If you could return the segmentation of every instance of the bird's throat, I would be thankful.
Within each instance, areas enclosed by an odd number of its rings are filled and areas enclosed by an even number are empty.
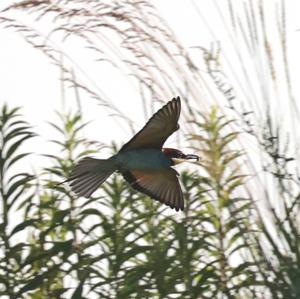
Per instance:
[[[177,165],[181,163],[186,161],[186,159],[175,158],[171,158],[172,164],[173,165]]]

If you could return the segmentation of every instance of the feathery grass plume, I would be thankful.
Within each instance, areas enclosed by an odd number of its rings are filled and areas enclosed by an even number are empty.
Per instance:
[[[143,102],[143,107],[150,107],[150,112],[145,111],[145,114],[153,114],[153,102],[171,98],[175,95],[185,98],[188,104],[183,112],[184,116],[193,114],[193,105],[202,105],[204,109],[208,107],[205,97],[201,97],[204,87],[210,95],[212,92],[204,80],[203,76],[185,48],[160,16],[155,6],[145,1],[133,1],[121,0],[113,2],[109,1],[91,1],[77,0],[75,1],[64,1],[56,4],[45,1],[22,1],[15,5],[9,5],[0,17],[3,25],[20,32],[33,47],[44,52],[51,60],[55,64],[59,66],[62,51],[60,45],[62,38],[65,45],[73,38],[80,42],[80,46],[88,57],[96,57],[93,63],[99,65],[108,62],[112,65],[112,71],[117,70],[127,77],[128,83],[135,91],[140,91]],[[83,90],[94,98],[110,112],[124,119],[127,126],[131,122],[111,99],[106,96],[104,89],[99,87],[87,73],[84,68],[75,63],[67,53],[63,52],[65,64],[64,69],[66,82]],[[35,30],[33,26],[23,23],[11,16],[14,11],[27,14],[38,20],[49,17],[51,18],[50,32],[44,34]],[[77,76],[76,80],[70,74],[69,64],[75,64],[76,74],[80,73],[81,79]],[[184,131],[189,129],[183,122],[182,127]]]
[[[238,66],[232,72],[217,58],[216,68],[207,68],[218,89],[227,97],[231,109],[243,125],[244,131],[250,132],[252,143],[244,144],[244,148],[252,162],[253,172],[257,174],[252,180],[248,181],[248,189],[255,204],[258,225],[262,231],[255,239],[256,249],[252,255],[255,259],[262,279],[261,283],[269,293],[271,298],[297,298],[299,294],[299,274],[297,268],[299,264],[299,247],[296,240],[299,235],[299,221],[296,216],[299,209],[299,154],[297,142],[299,138],[297,129],[299,118],[299,108],[294,98],[293,80],[287,55],[288,49],[288,21],[286,17],[286,2],[282,1],[275,7],[265,1],[257,2],[249,1],[245,3],[242,10],[237,9],[238,4],[230,1],[232,16],[230,24],[236,34],[231,36],[236,46],[235,48],[243,69],[237,79]],[[246,61],[253,61],[252,65],[246,65]],[[260,86],[254,88],[258,81]],[[273,35],[271,30],[275,30]]]

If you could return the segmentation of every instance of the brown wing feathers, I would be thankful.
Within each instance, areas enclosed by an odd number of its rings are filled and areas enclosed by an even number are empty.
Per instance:
[[[178,121],[180,114],[181,109],[181,105],[180,98],[174,98],[154,114],[142,129],[128,142],[122,147],[121,151],[132,149],[143,148],[162,148],[163,145],[167,138],[179,128]]]
[[[128,171],[122,173],[125,180],[127,180],[133,188],[148,195],[152,198],[161,202],[171,207],[176,209],[176,211],[184,209],[184,201],[182,191],[178,180],[176,171],[171,168],[160,171]]]

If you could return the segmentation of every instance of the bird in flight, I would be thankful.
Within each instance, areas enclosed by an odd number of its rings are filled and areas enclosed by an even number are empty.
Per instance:
[[[172,167],[177,164],[186,160],[199,160],[198,155],[188,154],[184,154],[181,150],[170,148],[163,148],[163,145],[169,136],[179,129],[178,121],[181,109],[181,102],[179,96],[170,101],[154,114],[142,129],[128,142],[124,145],[117,154],[107,159],[98,159],[87,157],[82,159],[75,166],[71,176],[67,181],[70,182],[71,189],[79,196],[90,197],[96,190],[113,172],[117,171],[121,173],[126,181],[135,189],[168,206],[177,211],[184,209],[184,200],[178,177],[177,171]]]

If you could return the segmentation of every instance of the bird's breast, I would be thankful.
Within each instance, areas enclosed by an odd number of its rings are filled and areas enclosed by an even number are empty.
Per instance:
[[[161,150],[155,149],[137,149],[135,150],[130,150],[118,153],[115,157],[116,164],[120,171],[121,170],[158,170],[170,167],[171,165],[171,161]]]

